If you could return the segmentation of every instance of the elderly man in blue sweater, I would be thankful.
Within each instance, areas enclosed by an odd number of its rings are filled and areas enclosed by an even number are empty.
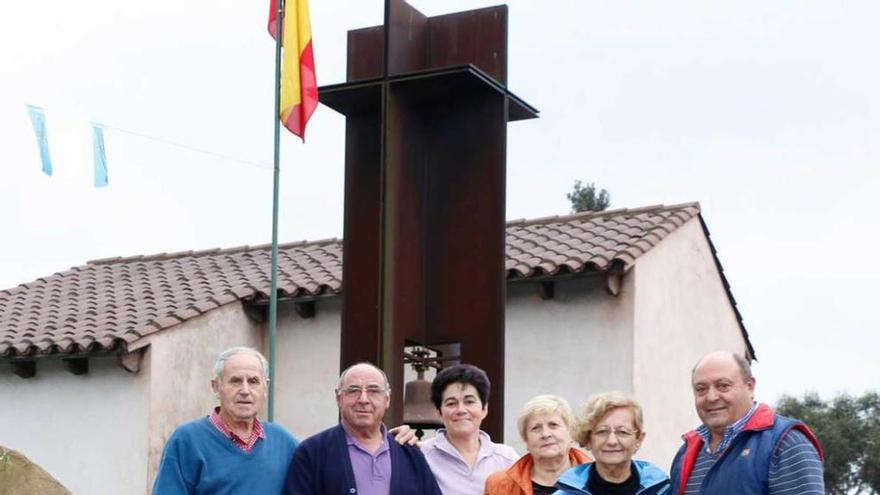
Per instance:
[[[220,404],[208,416],[179,426],[167,441],[153,489],[153,495],[248,494],[275,494],[280,493],[286,471],[298,443],[292,435],[279,426],[267,422],[263,423],[257,417],[267,395],[268,362],[257,350],[245,347],[234,347],[223,352],[216,358],[211,386]]]
[[[296,451],[284,484],[284,495],[441,495],[438,485],[422,454],[416,446],[399,445],[389,434],[382,421],[390,402],[390,386],[383,371],[369,363],[359,363],[343,371],[337,384],[336,399],[341,418],[340,424],[306,439]]]
[[[817,439],[806,425],[797,420],[776,414],[769,406],[754,402],[755,379],[752,375],[749,363],[743,356],[720,350],[704,356],[693,369],[692,382],[696,410],[703,423],[700,427],[684,435],[685,442],[674,459],[670,473],[671,483],[670,495],[707,495],[726,494],[749,495],[824,495],[822,452]]]

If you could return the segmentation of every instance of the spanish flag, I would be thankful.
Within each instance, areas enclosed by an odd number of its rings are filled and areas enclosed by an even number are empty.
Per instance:
[[[307,0],[286,0],[283,4],[284,11],[282,21],[282,54],[280,118],[283,125],[290,131],[304,140],[306,123],[318,105],[318,92],[315,71],[308,6]],[[277,0],[271,0],[268,30],[274,39],[277,35],[276,31],[278,8]]]

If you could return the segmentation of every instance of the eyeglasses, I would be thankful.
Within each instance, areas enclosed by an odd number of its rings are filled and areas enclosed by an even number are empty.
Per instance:
[[[389,390],[377,385],[372,385],[365,387],[357,386],[353,385],[345,388],[337,390],[337,392],[343,395],[347,399],[355,399],[360,397],[362,393],[366,392],[368,399],[376,399],[385,395]]]
[[[638,431],[632,430],[622,427],[612,429],[606,427],[602,427],[592,432],[592,436],[602,440],[608,439],[613,432],[618,440],[625,441],[633,439]]]

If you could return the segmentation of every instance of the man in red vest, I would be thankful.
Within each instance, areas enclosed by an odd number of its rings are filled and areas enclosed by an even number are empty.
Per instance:
[[[710,495],[721,494],[756,495],[824,495],[822,452],[817,439],[804,423],[776,414],[769,406],[754,402],[755,379],[752,375],[749,363],[744,357],[730,352],[721,351],[711,353],[702,358],[693,369],[692,382],[696,410],[703,424],[683,437],[685,442],[674,459],[671,470],[671,495]]]

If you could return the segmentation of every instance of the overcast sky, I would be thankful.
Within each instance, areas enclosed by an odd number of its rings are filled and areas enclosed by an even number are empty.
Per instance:
[[[869,1],[665,1],[512,0],[509,4],[509,89],[541,111],[541,119],[511,123],[508,135],[508,219],[568,213],[567,193],[577,178],[609,189],[614,208],[698,201],[757,352],[758,397],[773,403],[779,394],[816,390],[824,396],[880,388],[880,316],[875,308],[880,272],[877,194],[880,184],[880,78],[875,47],[880,46],[880,3]],[[0,245],[0,288],[12,287],[97,258],[266,243],[271,238],[273,44],[265,30],[269,2],[152,0],[145,2],[43,0],[5,5],[0,20],[0,208],[3,241]],[[320,106],[309,124],[305,147],[291,134],[283,134],[280,239],[286,241],[342,236],[344,120],[332,110]],[[382,0],[312,0],[312,23],[319,85],[344,80],[345,30],[382,23]],[[110,186],[92,188],[89,120],[112,126],[105,134]],[[43,175],[25,103],[45,107],[55,175]],[[494,4],[483,0],[411,1],[428,16]]]

